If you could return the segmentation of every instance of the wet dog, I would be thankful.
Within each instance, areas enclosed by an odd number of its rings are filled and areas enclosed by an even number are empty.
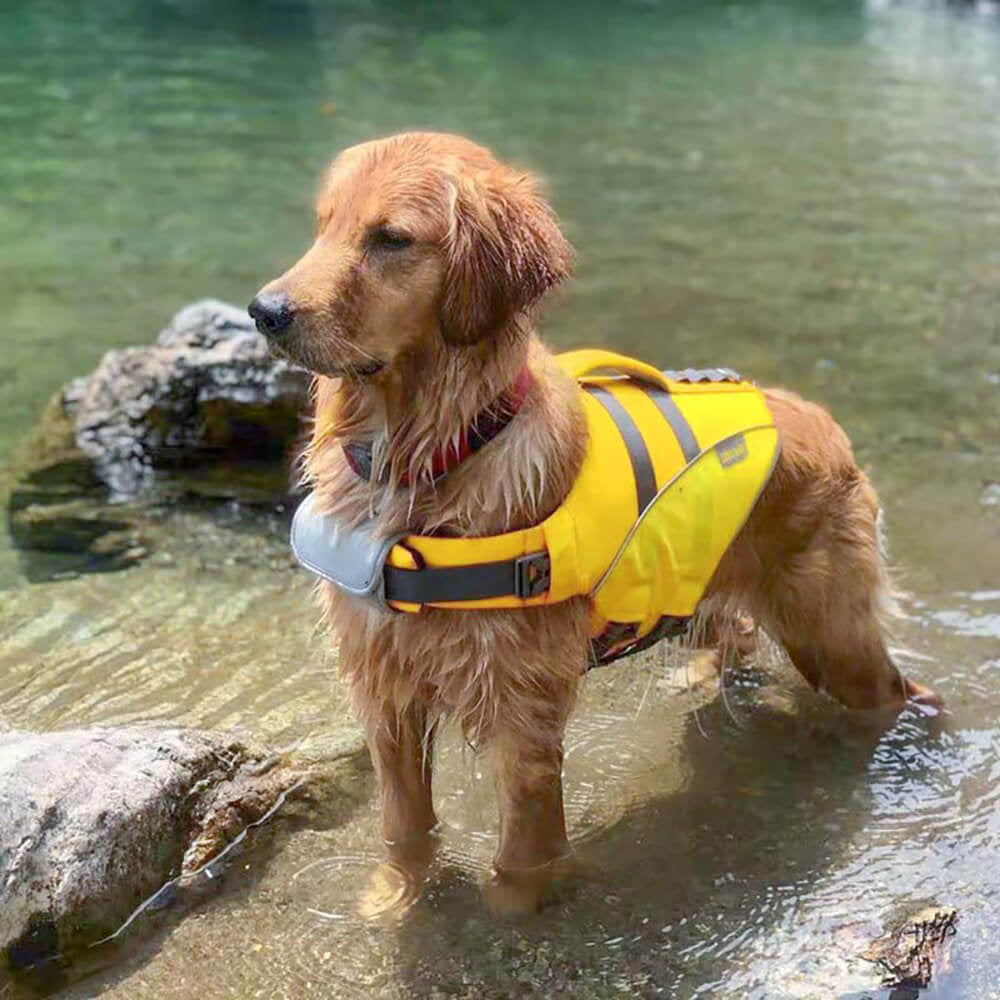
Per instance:
[[[276,350],[315,373],[315,425],[304,463],[320,509],[357,524],[373,514],[380,534],[490,535],[539,523],[564,500],[585,455],[586,425],[576,385],[553,361],[533,329],[533,314],[544,296],[570,276],[573,253],[533,176],[500,163],[488,150],[457,136],[411,132],[347,149],[332,163],[318,195],[316,241],[296,264],[261,290],[249,310]],[[440,718],[457,719],[470,743],[492,752],[501,820],[490,898],[501,909],[533,909],[570,853],[562,808],[563,732],[587,658],[590,639],[588,601],[584,596],[543,607],[466,611],[426,608],[419,614],[390,614],[324,584],[324,612],[340,642],[340,659],[378,771],[384,836],[393,863],[413,873],[427,862],[436,821],[431,788],[433,738]],[[929,690],[903,677],[887,653],[885,623],[893,605],[877,534],[878,500],[843,431],[824,409],[782,389],[765,392],[781,441],[780,459],[749,520],[721,561],[698,610],[703,614],[744,609],[780,643],[808,682],[854,709],[899,709],[908,698],[934,698]],[[532,375],[514,416],[495,438],[442,473],[439,459],[479,415],[512,389],[526,365]],[[363,477],[343,445],[367,441],[374,468]]]

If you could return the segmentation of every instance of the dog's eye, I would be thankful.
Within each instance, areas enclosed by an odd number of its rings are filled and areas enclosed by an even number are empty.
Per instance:
[[[370,246],[377,249],[394,250],[401,250],[411,246],[415,242],[411,236],[401,231],[385,226],[378,226],[371,230],[368,236],[368,242]]]

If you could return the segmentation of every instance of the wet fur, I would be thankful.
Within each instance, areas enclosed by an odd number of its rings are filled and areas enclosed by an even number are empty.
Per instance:
[[[326,510],[355,522],[375,514],[380,531],[485,535],[535,524],[559,505],[575,479],[585,446],[585,422],[577,391],[533,332],[533,309],[545,293],[569,277],[572,252],[531,176],[498,163],[489,152],[457,136],[407,134],[349,149],[334,162],[319,193],[317,241],[299,262],[265,289],[287,293],[296,311],[294,328],[281,349],[317,372],[315,429],[305,460],[306,474]],[[435,820],[431,794],[432,741],[437,720],[457,719],[470,743],[493,751],[501,818],[493,901],[503,908],[532,908],[540,900],[546,878],[569,852],[561,800],[562,738],[589,649],[587,600],[524,610],[387,614],[323,586],[323,611],[340,641],[340,661],[379,771],[385,836],[394,863],[419,870]],[[781,459],[750,520],[720,564],[702,604],[705,612],[744,608],[777,639],[809,682],[855,709],[899,708],[909,694],[930,694],[904,679],[885,651],[885,615],[890,606],[887,575],[878,547],[876,494],[855,461],[847,437],[825,410],[789,392],[771,389],[766,394],[782,439]],[[419,481],[436,448],[449,441],[508,386],[527,361],[536,380],[521,410],[499,437],[436,484]],[[339,444],[358,437],[372,440],[377,473],[369,484],[347,467]],[[381,225],[413,234],[413,245],[400,252],[372,251]],[[360,375],[365,365],[379,363],[377,375]],[[416,487],[395,487],[405,472]]]

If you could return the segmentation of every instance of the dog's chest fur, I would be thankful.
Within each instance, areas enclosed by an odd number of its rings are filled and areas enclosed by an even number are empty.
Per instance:
[[[352,688],[358,711],[387,702],[399,709],[417,700],[433,714],[457,716],[470,738],[481,739],[496,725],[499,708],[530,699],[534,704],[551,698],[551,686],[572,687],[585,666],[589,637],[589,614],[585,597],[550,607],[491,611],[453,611],[426,609],[417,614],[384,611],[342,593],[330,584],[321,584],[321,600],[327,623],[340,641],[340,669]],[[581,463],[586,438],[583,417],[558,382],[554,388],[542,381],[513,422],[494,440],[440,482],[403,490],[360,480],[348,466],[338,446],[312,458],[312,472],[323,511],[357,524],[373,515],[386,536],[401,532],[484,535],[522,528],[542,520],[563,500]],[[504,724],[516,723],[517,711]]]

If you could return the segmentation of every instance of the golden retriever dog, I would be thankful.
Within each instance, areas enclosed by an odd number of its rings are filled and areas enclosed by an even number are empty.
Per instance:
[[[277,351],[315,373],[315,423],[304,464],[320,510],[357,523],[374,515],[378,532],[482,536],[535,525],[564,501],[583,458],[587,431],[577,385],[555,364],[534,330],[533,315],[542,298],[570,276],[573,252],[532,175],[500,163],[488,150],[459,136],[410,132],[347,149],[332,162],[319,192],[315,241],[301,259],[260,291],[249,311]],[[501,910],[534,910],[570,857],[561,790],[564,729],[589,655],[588,598],[506,611],[425,609],[418,614],[390,613],[323,584],[325,618],[340,641],[340,664],[365,729],[379,779],[382,826],[391,864],[418,877],[429,860],[436,820],[432,796],[432,743],[440,719],[455,719],[471,744],[492,754],[501,828],[487,900]],[[714,575],[700,609],[742,609],[779,642],[807,681],[852,709],[899,709],[910,698],[933,700],[933,692],[904,678],[886,650],[885,618],[892,604],[876,528],[879,502],[844,433],[825,410],[785,390],[765,392],[781,441],[780,458],[768,485]],[[439,476],[434,459],[514,384],[526,366],[532,376],[515,415],[495,438]],[[357,474],[343,445],[367,441],[377,468],[367,479]]]

